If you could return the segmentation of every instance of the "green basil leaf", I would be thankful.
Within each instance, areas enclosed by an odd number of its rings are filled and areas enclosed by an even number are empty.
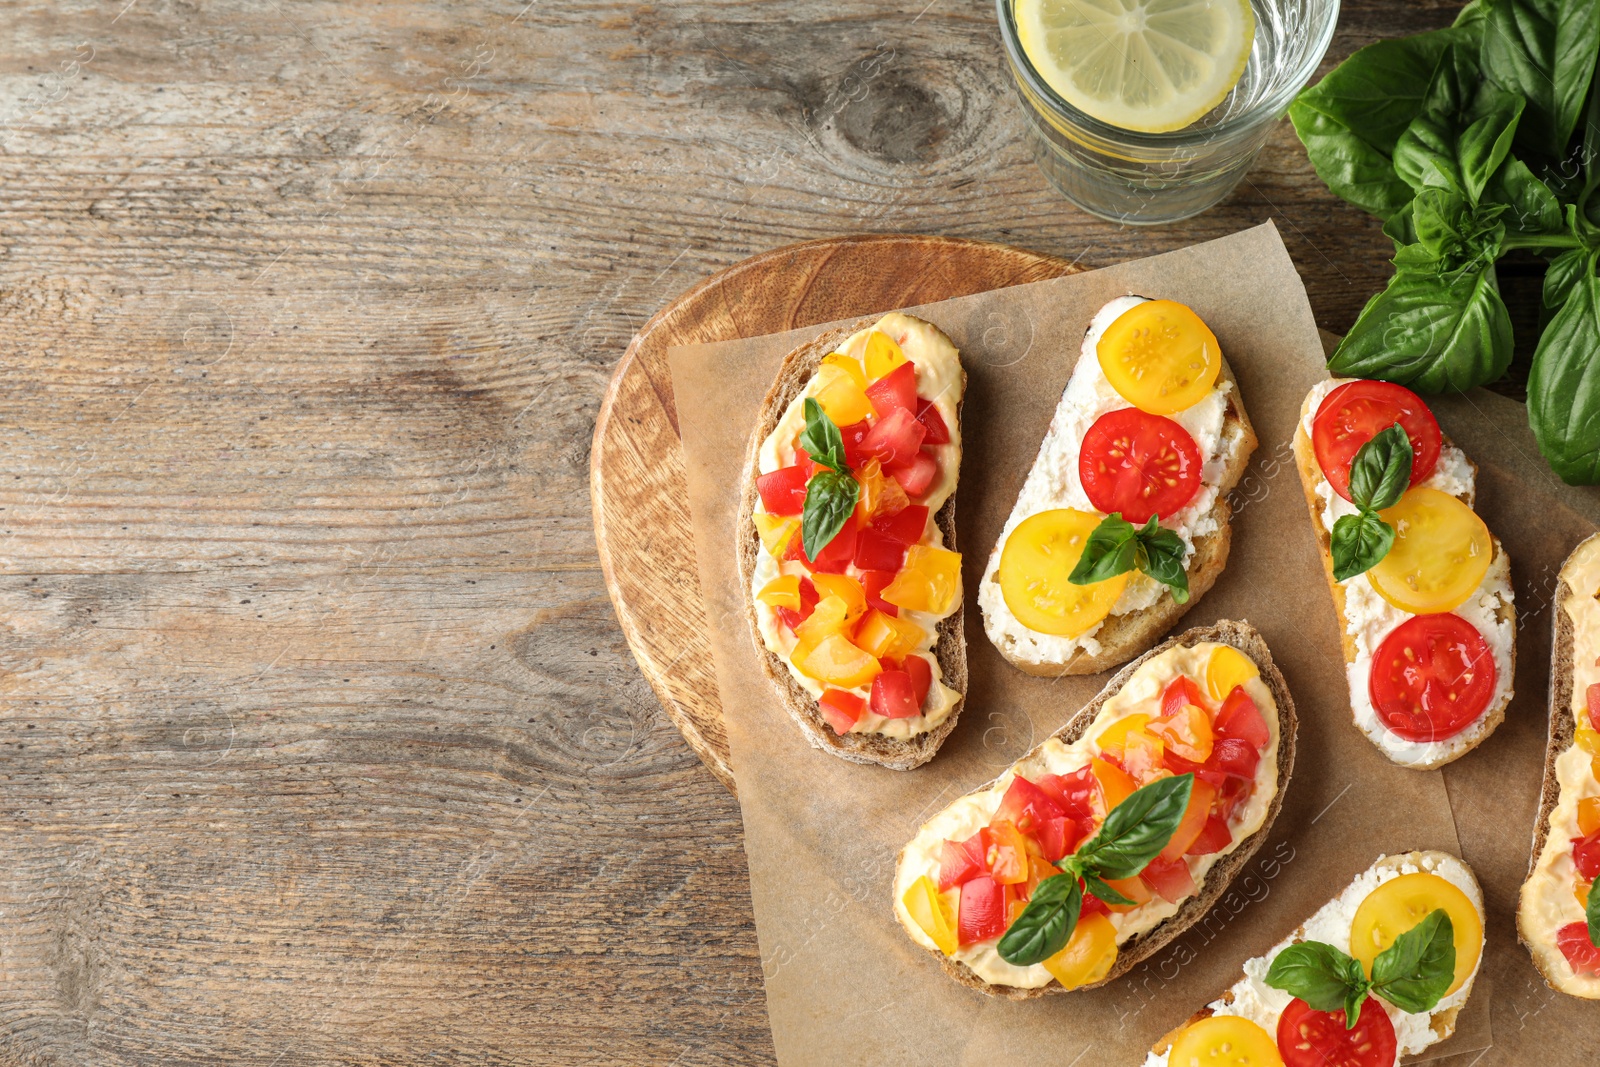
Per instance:
[[[1139,545],[1137,528],[1123,519],[1120,513],[1113,513],[1101,521],[1086,541],[1084,551],[1069,577],[1071,584],[1086,585],[1105,580],[1134,569],[1137,565]]]
[[[1600,6],[1589,0],[1497,0],[1487,11],[1480,53],[1484,73],[1501,87],[1527,99],[1529,105],[1516,141],[1520,149],[1532,155],[1557,159],[1564,155],[1585,103],[1600,46]]]
[[[1001,937],[996,949],[1003,960],[1017,966],[1030,966],[1053,956],[1066,945],[1076,926],[1082,904],[1082,892],[1075,874],[1059,874],[1040,881],[1023,911]]]
[[[1573,284],[1569,296],[1543,332],[1534,355],[1528,383],[1528,418],[1539,448],[1556,473],[1569,484],[1600,484],[1600,358],[1600,279],[1592,273]]]
[[[1408,436],[1401,424],[1397,423],[1374,436],[1361,446],[1351,464],[1349,476],[1349,488],[1352,501],[1360,508],[1375,511],[1394,506],[1409,485],[1413,458],[1413,450]]]
[[[1564,229],[1561,205],[1554,193],[1520,159],[1508,158],[1496,174],[1489,188],[1489,195],[1494,201],[1507,207],[1507,217],[1511,229],[1524,234],[1561,234]]]
[[[1562,306],[1576,285],[1588,274],[1593,273],[1591,253],[1585,248],[1573,248],[1563,253],[1550,262],[1544,278],[1542,297],[1544,306],[1552,311]]]
[[[1137,903],[1092,874],[1085,874],[1084,879],[1086,890],[1105,903],[1112,905],[1132,905]]]
[[[1382,228],[1384,234],[1392,240],[1396,246],[1397,252],[1405,246],[1415,244],[1417,240],[1414,211],[1415,207],[1415,198],[1402,208],[1387,218]]]
[[[1350,203],[1380,217],[1387,218],[1409,202],[1413,190],[1395,172],[1388,154],[1370,144],[1338,120],[1315,109],[1300,99],[1289,108],[1289,117],[1316,173],[1333,193]]]
[[[814,461],[831,467],[841,473],[847,469],[844,464],[842,437],[839,429],[814,398],[807,397],[803,405],[805,424],[799,439],[799,445],[807,451]]]
[[[1467,61],[1459,49],[1450,49],[1441,60],[1424,110],[1414,118],[1396,144],[1392,160],[1397,174],[1414,188],[1437,187],[1452,189],[1476,205],[1493,174],[1509,154],[1524,104],[1521,98],[1492,88],[1475,88],[1473,72],[1463,69]]]
[[[802,545],[808,558],[815,560],[818,554],[840,531],[852,513],[859,498],[859,484],[851,474],[820,468],[812,476],[807,486],[802,517]]]
[[[1448,46],[1458,42],[1477,48],[1477,33],[1454,28],[1383,40],[1359,49],[1297,98],[1299,102],[1345,128],[1387,157],[1410,122],[1422,111],[1438,62]]]
[[[1432,1011],[1453,981],[1455,965],[1454,930],[1448,915],[1443,909],[1435,909],[1416,926],[1401,935],[1373,961],[1372,984],[1373,991],[1404,1011],[1418,1013]]]
[[[1136,562],[1139,569],[1156,580],[1168,586],[1176,604],[1188,603],[1189,595],[1187,576],[1183,565],[1186,547],[1181,537],[1174,531],[1159,527],[1153,515],[1145,527],[1137,533],[1139,549]]]
[[[1194,780],[1193,773],[1159,779],[1135,791],[1109,811],[1098,832],[1076,852],[1086,874],[1091,873],[1102,879],[1121,879],[1135,877],[1165,847],[1178,827],[1187,808]]]
[[[1429,188],[1419,191],[1411,206],[1412,223],[1415,245],[1400,248],[1393,259],[1398,267],[1425,267],[1448,282],[1463,273],[1476,271],[1494,262],[1500,253],[1506,227],[1498,220],[1508,209],[1502,204],[1486,204],[1474,208],[1460,193],[1440,188]]]
[[[1493,265],[1449,282],[1430,272],[1399,270],[1384,291],[1372,297],[1327,364],[1336,377],[1381,378],[1427,393],[1463,390],[1493,381],[1502,375],[1512,359],[1511,321],[1499,294]]]
[[[1394,529],[1380,518],[1375,511],[1364,510],[1356,514],[1342,516],[1335,523],[1331,538],[1331,552],[1333,559],[1335,581],[1344,581],[1368,570],[1386,556],[1392,546],[1395,534]]]
[[[1358,1023],[1366,996],[1365,991],[1359,992],[1351,990],[1347,995],[1344,1007],[1347,1031],[1354,1028]]]
[[[1359,962],[1331,945],[1315,941],[1304,941],[1289,946],[1277,954],[1269,968],[1265,981],[1268,986],[1281,990],[1304,1001],[1314,1010],[1332,1012],[1345,1008],[1354,993],[1357,1005],[1366,994],[1367,984]]]
[[[1587,931],[1590,942],[1600,948],[1600,879],[1596,879],[1591,885],[1586,901],[1586,909]]]

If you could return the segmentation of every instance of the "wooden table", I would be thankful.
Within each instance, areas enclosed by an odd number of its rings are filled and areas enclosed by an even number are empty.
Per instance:
[[[1172,248],[1274,218],[1303,273],[1322,326],[1342,331],[1389,271],[1379,225],[1325,193],[1285,123],[1235,196],[1201,219],[1164,229],[1119,229],[1074,211],[1047,186],[1027,156],[987,3],[621,4],[122,0],[88,6],[13,0],[0,19],[0,315],[7,386],[0,400],[0,689],[0,1064],[726,1064],[772,1060],[735,802],[681,741],[633,665],[605,596],[590,524],[586,458],[597,402],[630,335],[658,306],[714,269],[785,242],[854,231],[912,231],[986,238],[1098,265]],[[1453,4],[1349,2],[1332,53],[1448,22]]]

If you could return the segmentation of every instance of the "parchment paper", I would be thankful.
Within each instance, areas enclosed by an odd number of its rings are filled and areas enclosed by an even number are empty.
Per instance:
[[[1492,907],[1491,947],[1456,1036],[1426,1057],[1474,1059],[1492,1042],[1488,1008],[1498,984],[1511,987],[1529,1007],[1580,1029],[1595,1019],[1529,987],[1532,964],[1515,941],[1509,918],[1525,865],[1539,781],[1549,612],[1524,627],[1513,719],[1449,780],[1473,792],[1468,848],[1462,854],[1443,773],[1400,769],[1383,758],[1351,725],[1337,627],[1289,445],[1305,391],[1324,375],[1321,343],[1299,278],[1271,223],[1216,241],[1094,272],[908,309],[942,327],[958,344],[969,376],[957,524],[966,581],[970,687],[957,729],[931,764],[910,773],[853,765],[807,747],[762,674],[745,618],[734,550],[740,466],[757,409],[784,354],[827,326],[768,337],[674,349],[670,354],[700,569],[739,796],[774,1041],[782,1064],[1136,1064],[1154,1041],[1237,979],[1241,964],[1287,934],[1382,852],[1441,847],[1477,864]],[[1179,941],[1107,988],[1018,1003],[988,998],[956,984],[897,926],[889,900],[895,855],[923,822],[952,799],[988,781],[1058,727],[1098,691],[1108,676],[1037,680],[1010,667],[985,638],[975,598],[977,580],[1034,457],[1095,309],[1127,292],[1174,299],[1193,306],[1218,335],[1261,443],[1236,499],[1232,553],[1227,571],[1176,630],[1225,618],[1249,619],[1264,634],[1295,698],[1300,720],[1297,763],[1280,818],[1256,858],[1213,912]],[[1526,434],[1498,402],[1484,415],[1487,393],[1439,406],[1441,420],[1483,467],[1481,511],[1510,547],[1522,607],[1532,558],[1551,573],[1588,525],[1573,511],[1559,524],[1535,514],[1508,521],[1538,459]],[[1540,1042],[1543,1063],[1580,1062],[1568,1028],[1560,1041]],[[1527,467],[1499,466],[1502,453],[1520,451]],[[1538,542],[1524,557],[1524,530]],[[1548,487],[1564,507],[1572,494]]]

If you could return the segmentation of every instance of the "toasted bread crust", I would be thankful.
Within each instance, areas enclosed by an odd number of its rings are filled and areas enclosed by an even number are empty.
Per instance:
[[[1105,702],[1122,689],[1134,672],[1147,660],[1175,646],[1189,647],[1208,641],[1231,645],[1253,659],[1278,708],[1279,740],[1277,752],[1278,784],[1262,826],[1209,869],[1199,892],[1184,901],[1177,912],[1152,929],[1122,944],[1116,962],[1103,980],[1077,988],[1090,989],[1112,982],[1157,952],[1202,918],[1221,897],[1237,873],[1248,863],[1266,839],[1282,805],[1282,798],[1293,769],[1297,720],[1292,698],[1263,638],[1247,621],[1222,620],[1212,626],[1195,628],[1158,645],[1123,667],[1093,699],[1050,737],[1069,744],[1084,735]],[[1053,982],[1043,987],[1028,989],[988,983],[963,963],[933,949],[926,949],[954,980],[988,995],[1023,1001],[1048,994],[1073,992]],[[903,847],[896,860],[897,869],[904,856]]]
[[[1105,618],[1095,636],[1102,650],[1093,656],[1081,648],[1063,663],[1030,660],[998,647],[1002,655],[1016,668],[1033,676],[1052,677],[1098,673],[1113,667],[1140,653],[1165,633],[1212,588],[1225,566],[1231,545],[1231,504],[1228,494],[1241,478],[1259,441],[1240,401],[1237,381],[1224,358],[1219,373],[1219,382],[1230,383],[1221,439],[1239,441],[1223,471],[1214,505],[1199,518],[1215,519],[1216,532],[1192,538],[1195,551],[1186,568],[1190,594],[1187,603],[1179,604],[1165,587],[1156,603],[1145,609]],[[996,544],[992,553],[997,556],[1004,544]]]
[[[1309,391],[1303,403],[1292,442],[1295,461],[1337,617],[1343,654],[1347,665],[1355,663],[1357,649],[1347,627],[1348,619],[1344,587],[1334,578],[1330,531],[1323,527],[1317,489],[1324,480],[1312,443],[1304,428],[1305,419],[1310,409],[1311,395]],[[1395,763],[1414,769],[1436,769],[1461,758],[1491,736],[1504,719],[1512,694],[1508,692],[1505,698],[1492,705],[1486,714],[1484,730],[1476,741],[1458,751],[1442,753],[1438,758],[1422,763]],[[1500,540],[1491,532],[1490,536],[1493,548],[1491,563],[1505,552]],[[1510,651],[1510,666],[1514,676],[1516,649],[1513,641]],[[1476,481],[1477,465],[1467,456],[1466,460]],[[1451,440],[1441,432],[1442,446],[1454,447]],[[1458,499],[1471,506],[1472,501],[1458,494]]]
[[[914,737],[902,739],[876,734],[837,734],[823,718],[816,699],[795,680],[785,660],[768,649],[761,633],[751,584],[762,543],[752,523],[741,521],[738,543],[738,559],[748,622],[762,666],[790,715],[812,746],[852,762],[876,764],[898,770],[911,770],[929,761],[954,728],[965,701],[968,677],[963,625],[964,605],[940,622],[933,651],[943,671],[943,683],[961,695],[948,716],[935,728]],[[752,514],[758,497],[756,489],[761,444],[777,426],[789,404],[804,391],[825,356],[851,335],[874,324],[882,316],[874,316],[828,331],[793,351],[784,359],[774,384],[762,402],[744,466],[740,512],[741,520]],[[955,523],[955,492],[932,518],[943,534],[945,548],[957,550]]]
[[[1576,721],[1572,711],[1577,657],[1575,631],[1565,605],[1570,598],[1582,594],[1570,581],[1569,567],[1583,548],[1600,535],[1596,534],[1578,544],[1562,566],[1552,606],[1552,660],[1549,691],[1549,728],[1539,810],[1536,818],[1525,885],[1533,874],[1549,834],[1551,816],[1560,799],[1560,785],[1557,775],[1556,760],[1575,743]],[[1533,962],[1550,988],[1562,993],[1565,976],[1551,974],[1543,968],[1541,953],[1531,951],[1533,943],[1524,927],[1520,906],[1517,910],[1518,940],[1530,950]],[[1600,649],[1586,649],[1585,653],[1600,654]]]

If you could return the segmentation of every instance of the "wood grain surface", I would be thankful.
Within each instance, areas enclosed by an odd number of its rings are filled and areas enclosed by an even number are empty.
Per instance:
[[[795,4],[265,0],[9,0],[0,40],[0,534],[0,1065],[755,1064],[772,1062],[736,803],[685,744],[637,669],[607,599],[588,503],[589,450],[600,401],[629,341],[659,308],[721,267],[791,242],[863,231],[940,234],[994,241],[1097,266],[1277,220],[1323,326],[1342,331],[1389,271],[1379,223],[1329,197],[1285,124],[1237,192],[1207,216],[1169,228],[1125,230],[1075,212],[1046,185],[1027,155],[988,4],[798,0]],[[1447,24],[1456,4],[1349,0],[1329,62],[1372,40]],[[1497,1015],[1513,1028],[1539,1008],[1538,992],[1496,990]]]
[[[728,789],[735,789],[696,566],[667,353],[670,346],[763,335],[1060,276],[1081,269],[1070,261],[986,242],[918,235],[868,235],[821,239],[771,250],[725,269],[668,304],[636,334],[618,366],[600,407],[591,453],[591,490],[598,552],[617,619],[648,683],[690,746]]]

